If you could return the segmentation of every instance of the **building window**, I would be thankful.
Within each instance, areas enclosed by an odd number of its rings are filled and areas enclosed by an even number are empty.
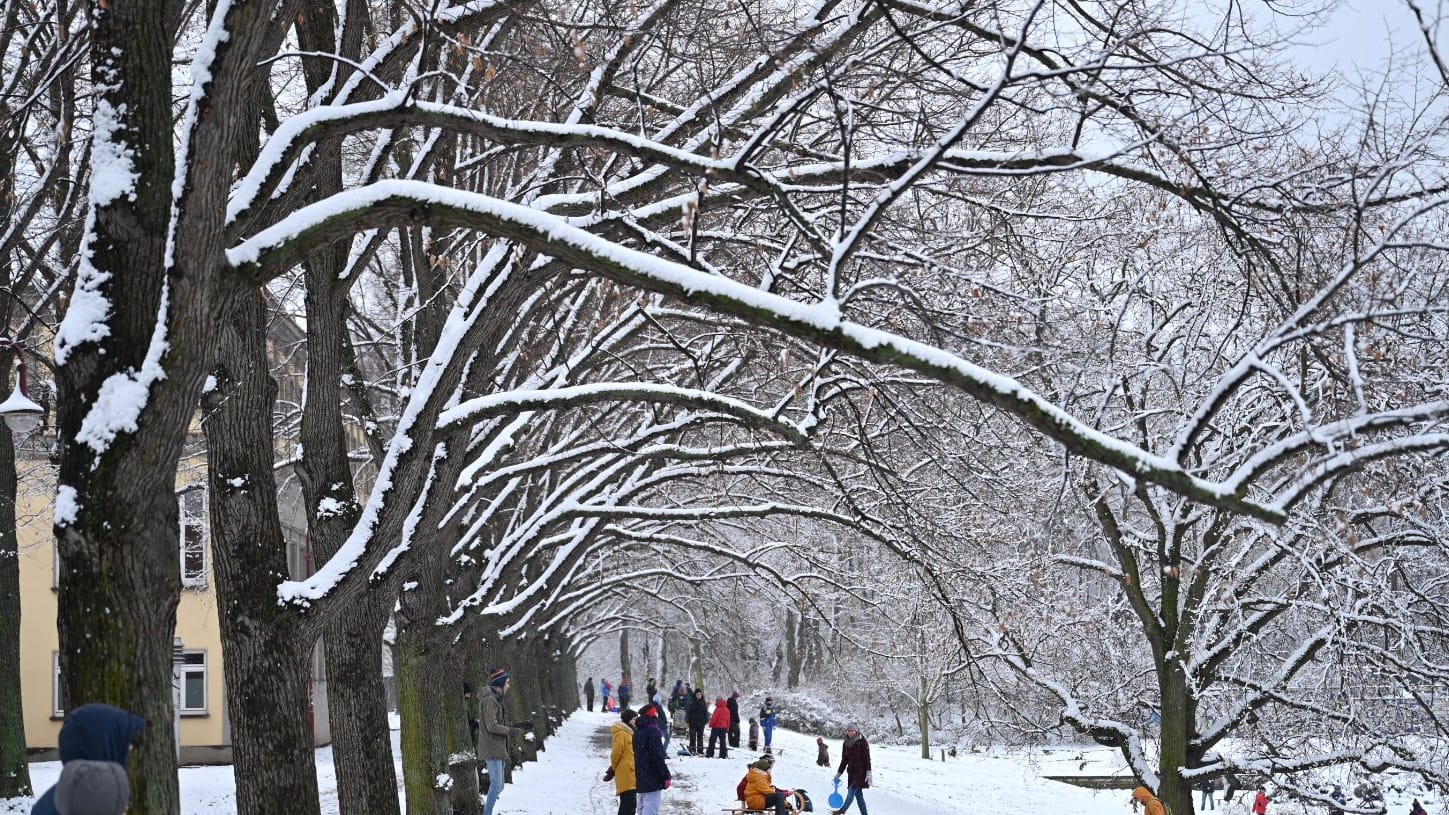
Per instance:
[[[180,558],[182,585],[187,588],[205,588],[208,582],[207,573],[207,537],[206,492],[201,489],[189,489],[178,496],[180,524]]]
[[[179,714],[186,716],[196,716],[208,714],[207,699],[207,660],[205,651],[184,651],[181,665],[178,666],[180,685],[180,695]]]
[[[52,717],[57,718],[63,718],[67,708],[62,685],[60,664],[58,652],[53,652],[52,657],[53,664],[52,679]]]

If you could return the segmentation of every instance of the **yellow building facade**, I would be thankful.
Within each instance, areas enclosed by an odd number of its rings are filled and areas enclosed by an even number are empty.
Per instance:
[[[59,684],[57,613],[58,565],[52,527],[55,489],[54,470],[46,461],[34,459],[17,450],[19,482],[17,513],[21,607],[21,684],[27,742],[32,752],[55,749],[66,705]],[[183,589],[178,609],[176,637],[180,638],[182,653],[175,672],[179,687],[180,735],[184,761],[228,761],[229,727],[226,720],[223,665],[215,586],[211,571],[205,491],[198,486],[178,493],[182,530],[178,558],[183,574]]]

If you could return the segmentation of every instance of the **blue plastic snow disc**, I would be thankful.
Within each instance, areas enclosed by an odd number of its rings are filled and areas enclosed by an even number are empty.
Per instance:
[[[840,782],[837,778],[834,782],[834,790],[828,798],[828,804],[833,809],[839,809],[843,807],[844,803],[844,798],[839,791]]]

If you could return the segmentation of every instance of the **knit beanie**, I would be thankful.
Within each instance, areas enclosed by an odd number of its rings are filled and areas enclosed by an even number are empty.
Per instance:
[[[509,674],[505,669],[499,668],[491,673],[489,679],[489,684],[493,687],[502,688],[507,682],[509,678]]]
[[[620,713],[620,719],[626,724],[634,720],[638,715],[632,708],[625,708]]]
[[[123,765],[109,761],[74,760],[65,764],[55,788],[55,803],[58,810],[66,815],[122,815],[127,809],[130,798],[130,783],[127,771]]]

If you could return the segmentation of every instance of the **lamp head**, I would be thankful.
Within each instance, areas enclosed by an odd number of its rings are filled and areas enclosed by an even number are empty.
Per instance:
[[[6,400],[0,404],[0,414],[13,433],[20,434],[28,433],[39,424],[44,414],[44,409],[25,395],[17,387]]]

